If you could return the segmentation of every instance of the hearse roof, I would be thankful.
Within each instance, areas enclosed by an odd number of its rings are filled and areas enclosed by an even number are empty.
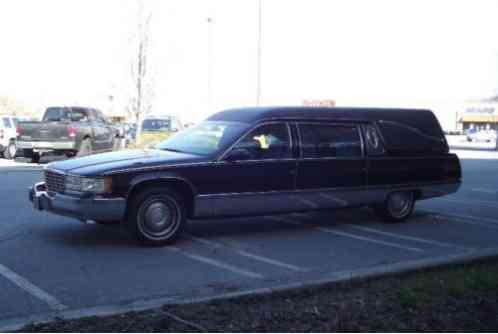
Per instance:
[[[267,120],[273,120],[277,119],[288,120],[320,121],[326,120],[337,121],[373,122],[378,124],[382,134],[386,140],[387,150],[400,150],[404,151],[415,150],[447,151],[448,149],[441,127],[435,116],[430,110],[420,109],[371,108],[335,107],[331,108],[321,107],[252,107],[250,108],[230,109],[215,114],[207,119],[211,121],[234,121],[252,124]]]
[[[345,120],[364,121],[369,122],[382,120],[389,121],[395,121],[405,123],[406,119],[410,119],[418,124],[428,122],[432,123],[435,118],[431,111],[422,109],[367,108],[347,107],[250,107],[225,110],[217,113],[207,119],[213,121],[219,120],[228,121],[237,121],[251,124],[259,121],[271,119],[295,119],[318,120],[322,119],[337,120]]]

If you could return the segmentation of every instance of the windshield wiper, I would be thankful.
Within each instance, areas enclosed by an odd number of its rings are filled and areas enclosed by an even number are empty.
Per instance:
[[[159,148],[162,150],[174,152],[180,153],[184,153],[186,152],[177,149],[169,148]]]

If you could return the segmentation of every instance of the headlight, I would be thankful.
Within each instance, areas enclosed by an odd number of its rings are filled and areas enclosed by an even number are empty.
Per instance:
[[[111,178],[91,178],[68,175],[66,177],[65,184],[66,190],[77,192],[84,192],[100,194],[103,193],[111,193]]]

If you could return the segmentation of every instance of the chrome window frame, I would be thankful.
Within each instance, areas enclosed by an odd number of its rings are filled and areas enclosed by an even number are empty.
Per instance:
[[[302,161],[325,160],[364,160],[366,156],[365,145],[363,135],[361,129],[360,123],[352,121],[350,122],[330,122],[304,121],[296,121],[295,124],[296,124],[299,142],[299,160]],[[303,157],[303,143],[302,139],[301,126],[299,126],[304,124],[313,125],[322,125],[334,127],[335,126],[345,126],[352,127],[356,128],[359,137],[360,143],[360,147],[361,153],[357,156],[333,157]]]
[[[284,120],[274,120],[272,121],[267,121],[258,123],[253,126],[246,131],[216,159],[216,163],[227,163],[227,161],[223,160],[229,152],[241,142],[248,135],[254,130],[262,126],[276,124],[284,124],[286,127],[289,140],[289,148],[290,158],[281,158],[261,159],[239,160],[233,162],[242,163],[266,162],[289,161],[294,161],[297,159],[293,157],[293,150],[294,144],[293,140],[290,126],[288,121]]]

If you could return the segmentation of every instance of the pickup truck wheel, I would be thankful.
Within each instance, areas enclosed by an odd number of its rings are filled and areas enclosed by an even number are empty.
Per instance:
[[[88,138],[86,139],[85,139],[81,142],[80,147],[76,155],[78,157],[86,156],[92,154],[92,144],[90,139]]]
[[[39,163],[41,157],[39,153],[37,152],[33,152],[31,156],[31,163]]]
[[[112,150],[115,151],[120,149],[121,147],[121,138],[119,137],[115,137],[113,141],[113,146]]]
[[[126,224],[131,233],[143,244],[153,246],[160,246],[172,243],[177,239],[183,230],[186,224],[186,219],[184,202],[181,196],[177,193],[166,188],[156,187],[142,191],[130,199]]]
[[[375,213],[386,222],[396,223],[397,222],[401,222],[407,219],[412,213],[414,208],[415,200],[413,191],[399,191],[390,193],[383,204],[373,206]]]
[[[16,150],[16,146],[14,142],[10,142],[6,149],[5,149],[4,153],[4,157],[7,159],[13,159],[15,158]]]

